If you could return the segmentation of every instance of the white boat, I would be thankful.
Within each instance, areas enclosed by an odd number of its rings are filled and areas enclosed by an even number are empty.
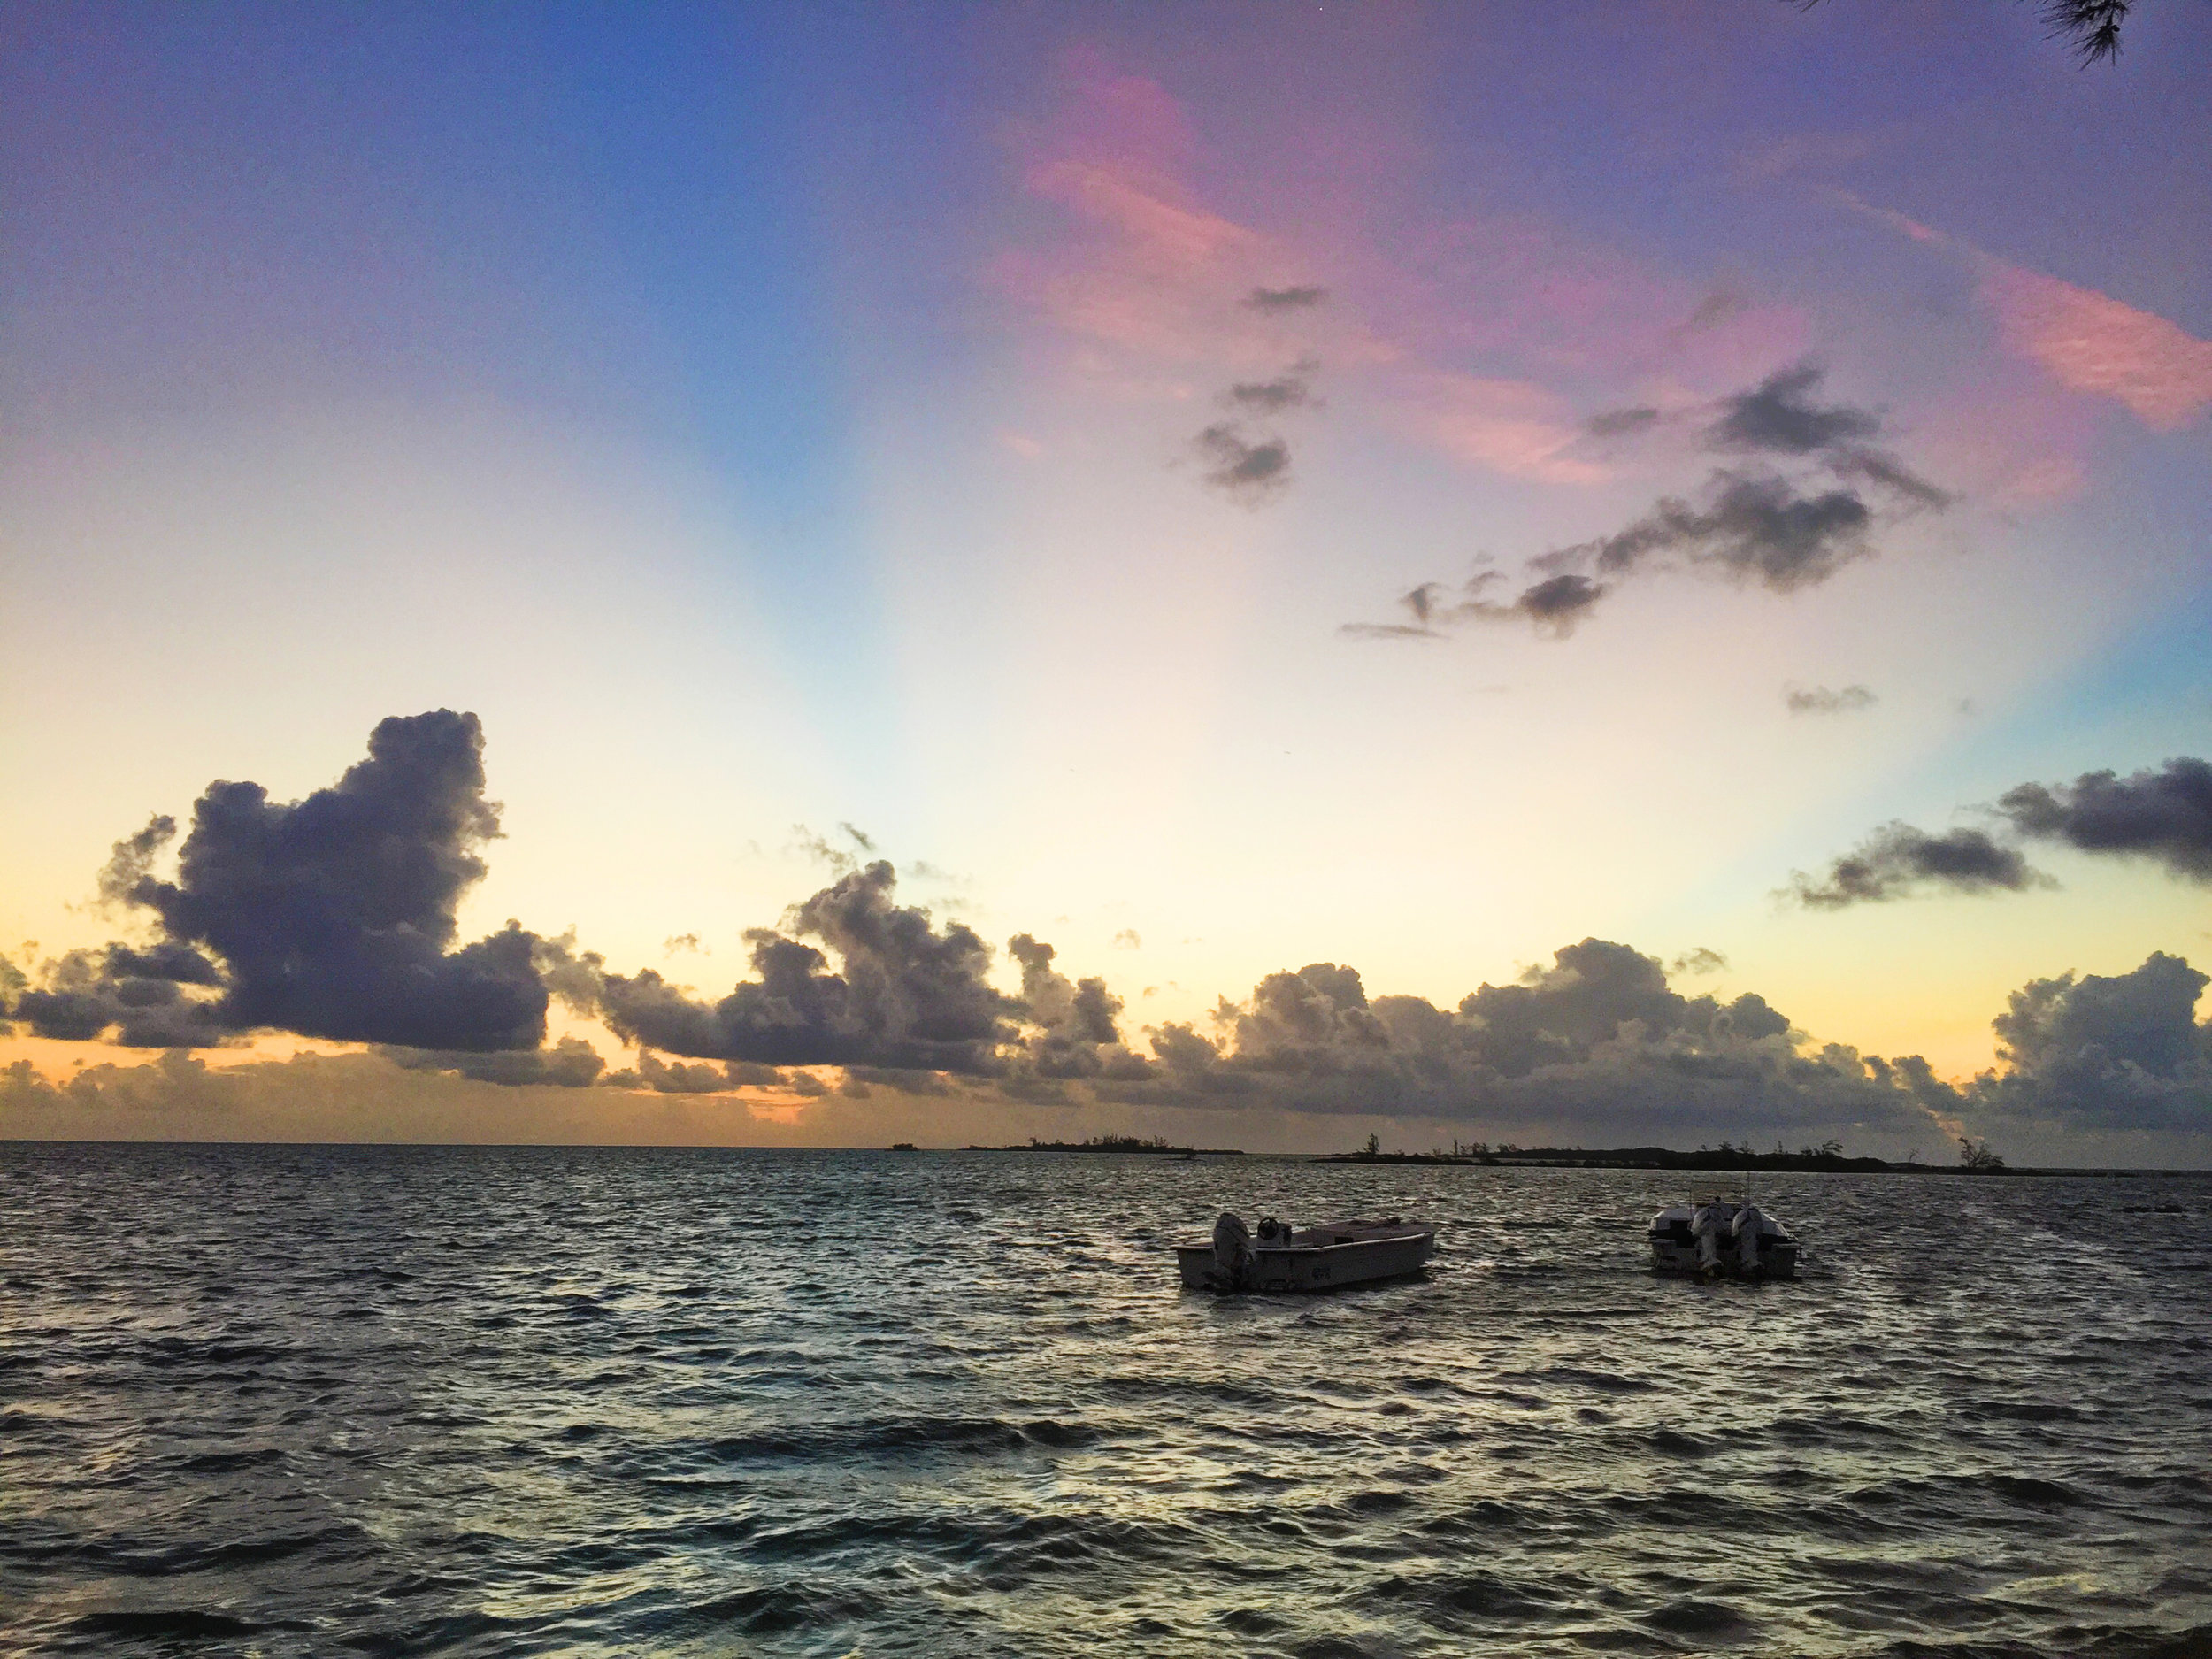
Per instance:
[[[1740,1204],[1717,1197],[1701,1205],[1674,1205],[1662,1210],[1651,1222],[1648,1236],[1655,1271],[1660,1272],[1752,1279],[1795,1278],[1801,1252],[1800,1244],[1779,1217],[1747,1201]]]
[[[1278,1293],[1322,1291],[1417,1272],[1434,1253],[1435,1228],[1425,1224],[1397,1218],[1342,1220],[1304,1227],[1263,1217],[1255,1236],[1235,1215],[1225,1213],[1217,1222],[1212,1241],[1176,1246],[1183,1287],[1194,1290]]]

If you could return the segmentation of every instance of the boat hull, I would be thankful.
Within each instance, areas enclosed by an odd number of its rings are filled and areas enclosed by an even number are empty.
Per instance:
[[[1409,1229],[1379,1236],[1354,1237],[1347,1242],[1279,1247],[1263,1245],[1254,1249],[1251,1271],[1243,1283],[1224,1284],[1211,1245],[1177,1246],[1182,1286],[1191,1290],[1241,1290],[1269,1294],[1311,1294],[1418,1273],[1434,1254],[1434,1232],[1430,1228]]]

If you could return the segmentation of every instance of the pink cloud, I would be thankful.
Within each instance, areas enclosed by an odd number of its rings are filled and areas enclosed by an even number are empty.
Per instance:
[[[1392,425],[1459,460],[1512,476],[1562,484],[1599,484],[1612,475],[1609,467],[1567,453],[1583,438],[1583,429],[1560,396],[1529,381],[1488,379],[1447,373],[1407,376],[1406,396],[1386,412]]]
[[[2114,398],[2154,430],[2177,430],[2212,402],[2212,342],[2198,340],[2165,319],[2043,273],[1984,257],[1982,294],[1998,312],[2007,345],[2032,359],[2070,389]]]
[[[1050,326],[1060,365],[1094,392],[1131,399],[1210,401],[1232,381],[1281,374],[1292,362],[1317,362],[1338,419],[1362,410],[1392,431],[1475,468],[1561,485],[1590,486],[1617,476],[1621,458],[1592,452],[1582,416],[1629,399],[1687,406],[1731,388],[1803,349],[1810,332],[1799,311],[1646,268],[1616,249],[1573,241],[1532,217],[1499,215],[1429,225],[1386,219],[1386,204],[1370,193],[1358,208],[1272,230],[1219,210],[1200,188],[1197,147],[1181,106],[1155,81],[1114,73],[1094,52],[1080,52],[1064,63],[1064,97],[1048,119],[1010,130],[1025,199],[1048,210],[989,265],[990,280]],[[1325,300],[1288,307],[1252,303],[1256,289],[1325,289]]]
[[[1978,273],[1980,296],[1997,315],[2007,347],[2036,363],[2068,389],[2114,398],[2154,430],[2177,430],[2212,402],[2212,342],[2200,341],[2162,317],[2129,306],[2108,296],[1998,258],[1970,244],[1891,210],[1877,207],[1847,192],[1837,193],[1843,203],[1888,225],[1915,242],[1941,248],[1969,264]]]

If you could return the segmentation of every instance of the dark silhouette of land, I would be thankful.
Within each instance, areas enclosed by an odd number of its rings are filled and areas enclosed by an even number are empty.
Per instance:
[[[1970,1150],[1957,1165],[1887,1161],[1870,1156],[1847,1157],[1835,1141],[1792,1152],[1778,1147],[1771,1152],[1754,1151],[1748,1143],[1686,1151],[1654,1146],[1618,1148],[1489,1147],[1486,1143],[1427,1152],[1382,1151],[1372,1136],[1365,1148],[1325,1157],[1325,1162],[1391,1164],[1806,1172],[2001,1174],[2031,1172],[2011,1171],[1982,1143]]]
[[[973,1151],[1106,1153],[1187,1156],[1244,1156],[1242,1148],[1205,1148],[1171,1144],[1164,1137],[1141,1138],[1130,1135],[1106,1134],[1079,1142],[1040,1141],[1033,1137],[1027,1143],[998,1147],[973,1145],[964,1149]]]

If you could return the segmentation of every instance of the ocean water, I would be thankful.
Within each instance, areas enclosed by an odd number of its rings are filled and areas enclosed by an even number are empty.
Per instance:
[[[1534,1655],[1607,1653],[2141,1656],[2212,1654],[2212,1181],[2189,1177],[1990,1180],[1801,1176],[1759,1180],[1816,1257],[1798,1284],[1711,1286],[1651,1276],[1641,1232],[1652,1210],[1721,1178],[1039,1155],[11,1146],[0,1154],[0,1650],[111,1655]],[[1425,1279],[1315,1298],[1218,1299],[1179,1292],[1164,1247],[1226,1207],[1313,1218],[1373,1211],[1433,1218],[1443,1251]]]

